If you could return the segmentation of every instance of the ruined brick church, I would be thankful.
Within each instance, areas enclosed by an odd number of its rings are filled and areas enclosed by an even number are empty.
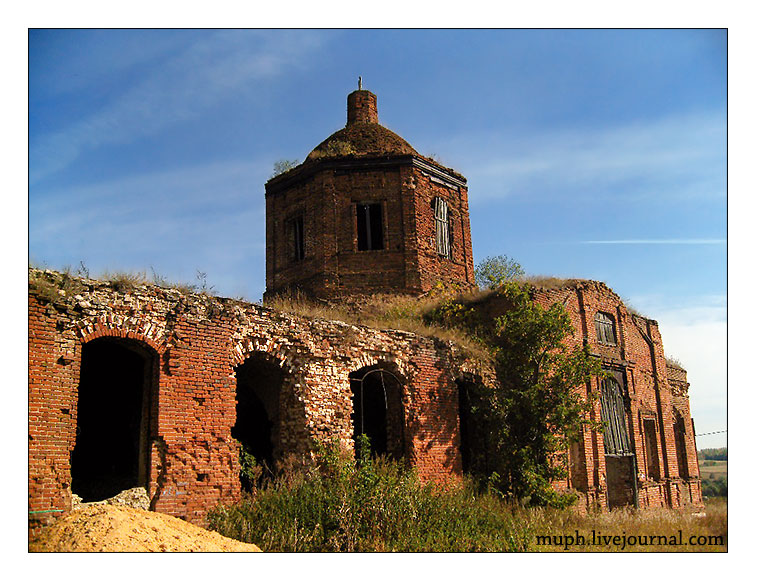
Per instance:
[[[463,473],[465,447],[470,447],[463,396],[467,383],[486,381],[486,375],[452,343],[397,330],[377,329],[279,313],[256,304],[148,285],[125,286],[48,271],[29,270],[29,518],[37,524],[71,510],[73,494],[87,501],[104,499],[128,488],[145,487],[151,508],[201,524],[210,508],[237,500],[241,495],[240,446],[245,445],[260,461],[272,466],[290,456],[307,455],[316,440],[335,438],[351,448],[357,435],[368,434],[375,453],[407,460],[425,480],[450,480]],[[376,95],[361,89],[347,96],[347,124],[316,147],[303,162],[266,183],[266,295],[295,289],[328,301],[380,292],[420,295],[440,282],[466,290],[475,288],[466,178],[415,151],[410,144],[378,122]],[[569,452],[569,477],[554,486],[579,493],[581,508],[702,506],[702,498],[686,371],[666,360],[657,322],[630,312],[617,295],[602,282],[574,280],[536,292],[536,300],[546,305],[559,301],[568,308],[575,331],[571,342],[588,345],[611,375],[576,389],[599,394],[592,416],[606,425],[603,433],[587,430]],[[487,307],[496,315],[495,301]]]

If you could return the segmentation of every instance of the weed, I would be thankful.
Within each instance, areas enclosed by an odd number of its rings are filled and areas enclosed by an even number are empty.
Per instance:
[[[259,545],[264,551],[305,552],[334,551],[427,552],[502,551],[565,551],[562,547],[538,545],[536,536],[571,534],[578,530],[589,538],[593,529],[607,535],[670,535],[682,530],[684,535],[727,536],[727,506],[722,501],[707,507],[706,517],[699,517],[673,510],[615,510],[599,514],[580,515],[574,511],[554,508],[526,508],[519,504],[510,503],[468,478],[444,484],[422,483],[415,472],[402,463],[362,455],[359,462],[333,441],[316,445],[315,466],[300,463],[297,469],[288,469],[277,478],[266,483],[235,505],[218,507],[208,515],[211,528],[228,537]],[[664,550],[695,551],[725,551],[726,546],[668,547]],[[567,549],[575,551],[617,551],[618,546],[575,546]],[[625,551],[661,551],[661,546],[634,546]]]

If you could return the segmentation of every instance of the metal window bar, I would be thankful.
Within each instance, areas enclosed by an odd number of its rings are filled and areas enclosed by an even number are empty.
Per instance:
[[[302,216],[299,216],[292,221],[294,249],[294,260],[298,261],[303,259],[305,255],[304,242],[304,221]]]
[[[362,251],[371,250],[380,250],[384,248],[383,233],[382,207],[380,203],[360,203],[356,205],[357,228],[358,250]]]
[[[444,257],[450,257],[449,221],[448,206],[446,201],[440,198],[436,198],[435,207],[436,239],[436,250],[438,254]]]
[[[370,370],[360,378],[352,379],[360,384],[360,409],[359,413],[360,423],[360,429],[358,434],[365,434],[364,427],[364,396],[363,385],[364,381],[369,375],[377,373],[380,375],[382,389],[384,400],[385,412],[389,413],[387,390],[384,376],[387,375],[393,378],[397,386],[401,385],[399,378],[391,372],[382,368],[378,368],[376,369]],[[404,423],[400,427],[400,440],[404,443],[405,434]]]

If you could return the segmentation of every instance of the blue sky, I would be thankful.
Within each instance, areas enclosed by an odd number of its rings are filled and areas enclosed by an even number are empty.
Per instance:
[[[692,407],[698,434],[726,429],[726,94],[727,36],[723,30],[694,30],[241,30],[31,30],[29,36],[29,260],[55,269],[85,263],[93,275],[109,270],[156,271],[169,279],[193,282],[199,269],[221,295],[259,300],[265,287],[264,186],[277,159],[303,159],[309,151],[346,122],[346,97],[362,74],[364,87],[378,94],[379,120],[420,150],[468,177],[474,258],[505,254],[518,260],[529,273],[602,279],[639,311],[659,321],[667,354],[680,359],[689,371]],[[699,447],[725,445],[726,434],[699,438]]]

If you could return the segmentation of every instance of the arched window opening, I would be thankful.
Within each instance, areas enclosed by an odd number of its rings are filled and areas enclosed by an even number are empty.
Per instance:
[[[273,468],[280,436],[279,415],[281,389],[285,374],[281,367],[269,360],[266,354],[256,352],[235,369],[237,381],[236,392],[236,421],[231,431],[232,437],[239,441],[244,451],[253,456],[257,465],[262,467],[264,472],[270,473]],[[243,489],[250,490],[254,485],[243,467],[243,473],[241,477]]]
[[[350,373],[353,409],[352,419],[353,425],[353,437],[356,443],[360,435],[366,435],[370,441],[370,456],[386,455],[391,458],[400,459],[405,455],[405,429],[404,408],[402,404],[402,386],[397,376],[385,368],[377,367],[369,367]]]
[[[78,395],[76,441],[71,456],[71,489],[86,502],[102,500],[134,487],[147,487],[149,476],[149,456],[150,404],[157,381],[157,354],[151,349],[136,341],[117,338],[100,338],[83,345]]]

